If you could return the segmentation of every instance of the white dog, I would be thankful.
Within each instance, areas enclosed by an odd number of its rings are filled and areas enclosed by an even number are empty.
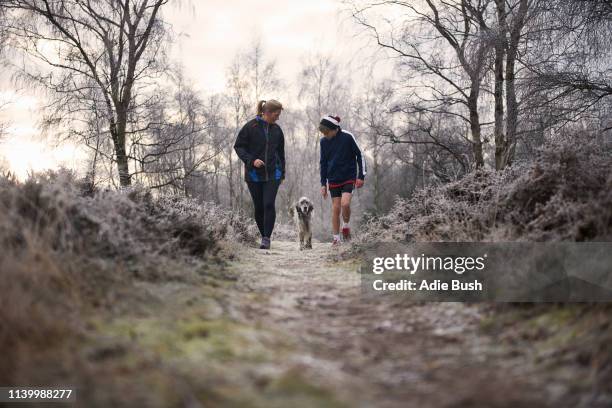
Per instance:
[[[298,235],[300,250],[307,249],[312,249],[312,239],[311,220],[312,212],[314,208],[311,200],[306,197],[301,197],[295,205],[296,206],[291,208],[291,212],[298,231]]]

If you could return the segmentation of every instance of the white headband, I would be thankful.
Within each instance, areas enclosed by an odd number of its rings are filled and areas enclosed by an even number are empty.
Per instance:
[[[326,115],[322,117],[321,120],[325,120],[328,121],[337,126],[339,126],[339,122],[334,118],[328,115]]]

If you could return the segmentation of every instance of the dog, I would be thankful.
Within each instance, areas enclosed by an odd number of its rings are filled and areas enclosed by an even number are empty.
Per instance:
[[[300,250],[308,249],[312,249],[312,237],[311,220],[314,207],[311,200],[306,197],[301,197],[295,205],[295,206],[291,208],[291,212],[298,231],[298,235]]]

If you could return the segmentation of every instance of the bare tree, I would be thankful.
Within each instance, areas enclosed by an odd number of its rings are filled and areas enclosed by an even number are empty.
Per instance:
[[[535,61],[530,66],[545,83],[562,87],[577,92],[587,92],[599,99],[612,96],[612,64],[603,62],[610,57],[612,49],[609,39],[612,32],[612,0],[563,0],[557,1],[543,0],[546,12],[542,13],[539,22],[544,28],[543,32],[546,36],[542,42],[546,47],[544,56],[548,58]],[[558,52],[561,48],[565,52]]]
[[[2,52],[3,51],[6,40],[7,33],[6,20],[6,13],[7,11],[4,2],[0,2],[0,56]]]
[[[370,168],[369,182],[366,188],[372,187],[372,209],[375,214],[382,214],[387,207],[383,202],[385,197],[389,197],[384,188],[385,177],[389,174],[389,157],[391,142],[389,135],[394,134],[392,106],[394,101],[395,93],[389,83],[384,82],[379,84],[373,84],[367,87],[365,93],[356,108],[355,116],[358,123],[358,133],[364,141],[365,150],[367,150],[372,158],[372,164]]]
[[[248,115],[250,106],[254,104],[249,97],[249,84],[247,78],[247,73],[244,55],[238,52],[227,69],[226,78],[226,98],[228,102],[229,113],[233,127],[233,134],[236,136]],[[224,147],[225,154],[227,154],[229,190],[229,204],[231,208],[242,207],[241,203],[235,201],[241,201],[242,193],[241,163],[239,159],[234,157],[233,140],[228,140]],[[238,169],[236,178],[234,169]],[[238,195],[236,192],[236,184],[238,187]]]
[[[496,167],[500,168],[510,164],[515,156],[533,155],[535,147],[545,142],[547,134],[551,136],[563,128],[578,122],[584,130],[599,126],[603,129],[608,127],[610,85],[609,80],[612,68],[609,62],[612,55],[609,40],[612,29],[609,1],[558,0],[514,0],[496,3],[499,24],[492,23],[491,27],[497,32],[496,55],[504,55],[505,69],[495,67],[499,74],[495,89],[505,81],[505,98],[496,91],[495,97],[502,109],[507,109],[506,121],[498,126],[500,115],[496,115],[496,139],[502,141],[496,143]]]
[[[144,129],[131,141],[129,157],[137,163],[133,176],[137,177],[143,175],[143,183],[148,184],[150,188],[166,188],[182,195],[191,196],[198,194],[208,195],[209,191],[198,186],[207,180],[206,175],[212,173],[211,162],[221,152],[220,144],[224,127],[222,115],[222,98],[214,95],[204,102],[189,83],[185,80],[181,70],[177,70],[166,92],[160,92],[160,97],[150,106],[146,116],[151,124],[148,129]]]
[[[129,170],[128,137],[138,132],[132,118],[140,103],[146,103],[145,90],[159,73],[163,72],[165,59],[163,55],[167,30],[160,16],[160,10],[169,0],[6,0],[4,3],[13,13],[10,33],[17,38],[14,45],[53,68],[51,72],[32,71],[29,67],[22,67],[25,76],[51,90],[56,97],[53,105],[55,109],[55,119],[67,114],[71,120],[78,120],[95,106],[97,112],[103,112],[111,141],[121,186],[132,184]],[[145,102],[138,102],[139,95],[145,99]]]
[[[4,48],[6,41],[7,30],[6,29],[6,12],[5,5],[0,1],[0,65],[4,65]],[[1,122],[0,122],[0,141],[5,133],[6,124]],[[0,100],[0,114],[8,102]]]
[[[318,154],[319,139],[318,124],[322,115],[335,113],[342,114],[341,107],[344,101],[347,92],[346,85],[342,84],[346,81],[341,81],[341,76],[338,64],[329,56],[321,54],[314,54],[305,58],[304,67],[301,71],[298,79],[299,83],[299,100],[306,103],[306,115],[308,120],[312,125],[312,142],[314,149],[314,157],[316,162]]]
[[[498,10],[498,15],[503,14],[499,23],[506,38],[506,31],[508,39],[502,43],[506,51],[506,64],[505,69],[507,118],[506,123],[506,137],[503,143],[496,141],[496,168],[501,169],[511,162],[515,152],[519,111],[516,92],[516,62],[519,57],[518,52],[522,30],[525,24],[529,7],[529,0],[520,0],[512,4],[510,8],[513,15],[510,24],[508,18],[503,15],[506,11],[502,4],[502,0],[497,0]],[[515,7],[517,11],[512,11]]]
[[[471,7],[478,12],[484,12],[490,2],[485,0],[472,4],[466,0],[443,1],[427,0],[423,2],[382,1],[378,2],[364,1],[349,1],[354,19],[372,33],[378,45],[398,55],[411,76],[406,82],[418,82],[407,85],[414,89],[413,95],[418,101],[412,110],[459,117],[469,125],[471,136],[471,144],[476,167],[484,166],[483,143],[479,106],[479,101],[491,46],[489,35],[471,16]],[[390,21],[392,15],[400,13],[410,16],[401,21],[400,33],[395,33],[393,26],[385,33],[380,22],[371,14],[375,11],[385,12],[386,20]],[[458,106],[466,109],[467,116],[463,109],[453,109]]]
[[[279,76],[276,66],[276,61],[267,59],[265,55],[265,51],[261,41],[258,37],[251,45],[248,51],[243,54],[246,71],[248,75],[248,81],[255,101],[259,101],[263,96],[276,91],[279,87],[281,82]]]
[[[466,16],[472,17],[483,33],[489,33],[488,37],[494,41],[494,88],[495,112],[494,116],[495,162],[496,169],[500,170],[510,163],[514,154],[516,143],[519,109],[519,104],[517,100],[516,81],[517,63],[521,41],[525,42],[523,30],[528,20],[528,11],[536,9],[537,0],[495,0],[494,5],[495,10],[494,14],[488,8],[489,2],[466,0],[462,3],[467,10]],[[506,110],[506,115],[504,123],[504,105]],[[493,14],[496,18],[491,18]]]

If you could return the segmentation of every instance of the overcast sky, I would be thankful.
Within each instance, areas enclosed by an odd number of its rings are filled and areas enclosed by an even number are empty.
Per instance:
[[[164,12],[165,19],[173,26],[175,42],[172,47],[172,58],[182,64],[186,75],[203,95],[222,91],[225,84],[225,70],[237,51],[246,51],[255,38],[260,38],[267,56],[277,61],[277,67],[283,83],[294,83],[305,55],[317,53],[335,54],[340,60],[358,68],[361,62],[369,53],[364,48],[365,38],[355,39],[356,30],[354,25],[342,10],[341,2],[334,0],[304,0],[262,1],[248,0],[196,1],[182,1],[182,6],[167,6]],[[14,90],[7,78],[10,73],[4,72],[0,75],[0,102],[9,100],[10,104],[0,115],[0,122],[9,122],[8,135],[0,145],[0,153],[22,177],[30,167],[37,170],[56,166],[60,163],[74,168],[83,157],[70,143],[55,147],[42,140],[36,126],[37,109],[41,97],[31,90]]]
[[[200,2],[179,8],[172,8],[167,11],[166,18],[172,23],[177,41],[174,50],[174,57],[183,62],[186,71],[196,84],[204,90],[220,91],[224,86],[225,69],[237,51],[246,50],[256,37],[260,38],[267,54],[276,61],[282,77],[287,80],[293,80],[299,70],[302,57],[308,52],[335,52],[342,55],[351,55],[350,50],[346,49],[351,43],[351,31],[353,27],[340,12],[340,3],[333,0],[299,0],[268,2],[249,0],[228,0],[223,2]]]

